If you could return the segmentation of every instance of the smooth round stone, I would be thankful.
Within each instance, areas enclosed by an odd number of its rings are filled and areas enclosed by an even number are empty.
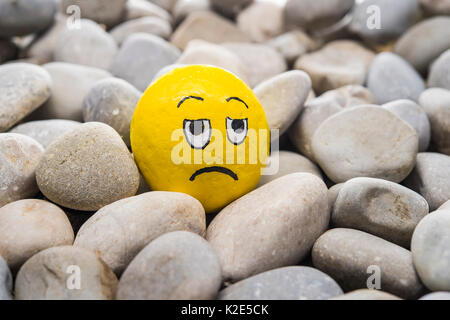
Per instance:
[[[366,88],[360,85],[347,85],[340,88],[328,91],[321,95],[321,97],[330,97],[335,101],[343,108],[347,108],[364,104],[371,104],[375,102],[374,98],[371,92]]]
[[[79,7],[83,18],[92,20],[100,24],[103,24],[109,27],[115,26],[117,24],[124,18],[127,0],[88,0],[90,1],[82,0],[61,0],[61,3],[63,12],[67,12],[67,8],[74,5]]]
[[[410,100],[402,99],[400,100],[396,100],[386,104],[382,105],[382,107],[392,112],[400,118],[412,126],[416,131],[418,135],[419,139],[419,152],[427,151],[430,141],[431,133],[430,122],[426,113],[423,108],[416,103]]]
[[[427,19],[420,22],[411,27],[396,43],[394,47],[394,52],[401,56],[413,66],[417,70],[422,73],[426,73],[432,61],[433,61],[446,50],[450,48],[450,17],[441,16]]]
[[[223,46],[238,56],[245,65],[247,70],[249,80],[249,84],[252,88],[264,81],[286,71],[287,67],[285,60],[277,51],[270,47],[262,44],[242,43],[225,43]],[[266,62],[270,60],[270,64]]]
[[[236,20],[238,28],[248,35],[251,40],[255,42],[264,42],[281,34],[284,29],[284,14],[283,7],[275,3],[265,2],[255,2],[239,13]]]
[[[359,2],[357,0],[352,11],[352,20],[349,26],[349,30],[358,35],[365,40],[380,42],[385,42],[400,36],[415,22],[419,15],[419,5],[418,0],[406,0],[393,2],[390,0],[371,0]],[[370,24],[376,21],[376,15],[379,12],[379,21],[381,28],[375,28]],[[378,9],[377,13],[371,9],[374,5]]]
[[[311,161],[305,157],[297,153],[288,151],[281,151],[277,152],[273,152],[268,159],[269,166],[265,168],[262,175],[258,186],[261,186],[274,180],[286,175],[297,172],[303,172],[312,174],[322,179],[322,176],[319,168]],[[276,173],[272,173],[271,170],[272,166],[278,169]]]
[[[175,22],[178,23],[185,19],[188,15],[194,12],[205,11],[209,11],[210,9],[210,1],[208,0],[198,0],[194,1],[190,0],[178,0],[172,10],[172,13],[174,17]]]
[[[429,205],[430,212],[435,210],[448,200],[450,199],[450,157],[439,153],[420,153],[417,155],[416,164],[414,169],[404,182],[405,186],[421,194],[427,201]]]
[[[177,60],[180,54],[179,50],[163,39],[154,35],[142,33],[138,33],[130,36],[123,43],[113,63],[111,70],[114,75],[125,80],[136,87],[139,91],[145,91],[156,73],[162,68],[167,65],[172,64]]]
[[[415,267],[420,278],[427,288],[433,291],[450,291],[450,248],[448,244],[450,243],[450,210],[439,210],[430,214],[421,221],[415,230],[411,243],[411,249]]]
[[[274,38],[266,42],[266,44],[272,47],[281,53],[289,64],[293,64],[298,57],[308,52],[315,50],[319,45],[320,41],[311,38],[304,32],[300,30],[292,30],[292,31],[285,33]]]
[[[110,67],[118,51],[117,45],[113,37],[102,29],[98,24],[90,20],[84,19],[80,19],[80,28],[67,28],[59,35],[54,52],[54,61],[64,62],[88,66],[108,70]]]
[[[18,53],[18,49],[17,47],[12,41],[4,39],[0,39],[0,64],[1,64],[7,61],[16,59]]]
[[[210,0],[212,7],[217,11],[229,17],[233,17],[247,6],[251,4],[254,0]]]
[[[237,55],[223,46],[201,40],[192,40],[189,44],[181,56],[176,62],[176,64],[186,65],[189,64],[200,64],[216,66],[231,72],[240,78],[243,82],[249,83],[249,69],[241,58]]]
[[[450,199],[447,201],[438,208],[438,210],[450,209]]]
[[[6,131],[21,120],[30,113],[42,105],[50,96],[52,92],[52,80],[48,72],[41,67],[26,63],[13,63],[0,66],[0,132]]]
[[[35,176],[35,172],[44,151],[43,147],[33,139],[24,135],[11,133],[0,133],[0,207],[17,200],[32,197],[39,191],[36,184]]]
[[[168,65],[162,68],[157,72],[152,80],[152,82],[156,81],[158,79],[162,76],[171,71],[177,68],[187,66],[184,64],[175,64]]]
[[[103,261],[92,252],[84,249],[71,246],[61,246],[47,249],[36,254],[23,265],[17,276],[15,286],[15,298],[18,300],[110,300],[114,299],[118,281],[113,272],[107,267]],[[79,284],[76,279],[79,277]]]
[[[358,289],[360,290],[355,290],[347,293],[343,295],[335,297],[329,300],[402,300],[402,299],[396,296],[386,292],[380,290],[374,289]]]
[[[377,266],[379,270],[380,289],[384,291],[406,299],[412,299],[417,297],[423,289],[422,285],[415,271],[411,252],[399,246],[380,238],[358,230],[339,228],[328,231],[317,240],[312,250],[312,260],[315,267],[329,275],[339,283],[345,291],[367,288],[368,280],[371,285],[369,277],[377,274],[369,267]]]
[[[333,212],[333,208],[340,191],[342,188],[344,184],[345,183],[339,183],[334,185],[328,189],[328,202],[330,210],[330,212]]]
[[[175,4],[178,0],[147,0],[145,1],[149,1],[166,10],[170,12],[173,8]]]
[[[295,120],[301,111],[311,89],[311,81],[309,76],[304,71],[292,70],[273,77],[259,84],[254,90],[255,94],[263,107],[269,123],[269,128],[279,130],[279,136],[286,132],[287,130]]]
[[[42,157],[36,172],[36,179],[40,190],[47,198],[60,205],[77,210],[90,211],[97,210],[106,205],[118,200],[135,195],[139,185],[139,173],[135,163],[124,142],[114,129],[105,124],[97,122],[90,122],[79,126],[60,137],[49,146]]]
[[[310,250],[314,242],[327,228],[329,221],[329,212],[327,200],[327,189],[323,181],[318,177],[308,173],[292,173],[264,185],[238,199],[223,209],[213,220],[208,227],[206,237],[218,254],[221,262],[223,278],[232,282],[244,279],[261,272],[280,267],[295,264],[302,260]]]
[[[340,190],[333,207],[331,218],[332,223],[337,227],[358,229],[369,233],[404,247],[409,248],[413,232],[419,221],[429,213],[427,201],[421,196],[415,192],[403,186],[386,180],[370,178],[354,178],[344,183]]]
[[[442,0],[438,1],[434,0],[420,0],[420,2],[425,11],[429,14],[442,15],[450,15],[450,1],[448,0]]]
[[[337,183],[361,176],[377,178],[398,182],[402,181],[413,169],[418,148],[418,135],[412,127],[389,111],[377,106],[365,105],[347,109],[325,120],[315,132],[311,144],[314,157],[322,169],[331,180]]]
[[[148,243],[165,233],[182,230],[204,235],[206,227],[204,210],[199,201],[185,194],[170,192],[159,192],[155,191],[120,200],[104,207],[95,213],[80,229],[73,245],[89,249],[98,254],[113,271],[120,275],[131,261]],[[111,242],[117,244],[112,246]]]
[[[332,24],[340,19],[351,9],[354,4],[355,0],[305,0],[301,1],[295,0],[288,0],[285,7],[285,15],[287,23],[292,24],[309,29],[314,29],[331,25]]]
[[[2,0],[0,3],[0,37],[6,37],[21,36],[42,31],[51,26],[56,12],[56,2],[53,0]]]
[[[169,37],[172,32],[172,27],[168,21],[157,17],[143,17],[141,18],[135,19],[127,21],[117,26],[110,31],[111,35],[117,43],[117,44],[121,45],[125,40],[129,36],[135,33],[146,33],[155,35],[165,39],[169,38]]]
[[[165,234],[150,242],[131,262],[120,278],[117,294],[117,299],[122,300],[189,300],[193,299],[198,300],[215,299],[222,283],[221,270],[219,259],[210,244],[199,235],[184,231],[178,231]]]
[[[431,144],[438,152],[450,155],[450,138],[449,140],[450,132],[450,90],[439,88],[431,88],[424,91],[419,98],[419,103],[425,111],[428,117],[431,127]]]
[[[53,82],[53,87],[52,94],[48,101],[31,115],[31,119],[35,120],[52,119],[63,119],[77,121],[82,121],[82,107],[84,99],[95,82],[105,78],[111,77],[110,73],[101,69],[61,62],[54,62],[42,66],[47,70],[51,77]]]
[[[181,49],[183,51],[191,40],[198,39],[218,44],[226,42],[248,42],[250,41],[249,37],[228,20],[212,12],[203,11],[201,12],[193,12],[181,23],[172,35],[171,40],[172,44]]]
[[[15,127],[8,132],[15,133],[25,135],[30,137],[34,139],[38,142],[45,148],[46,148],[56,139],[60,136],[73,129],[80,125],[82,123],[78,122],[69,120],[61,120],[55,119],[51,120],[32,121],[23,123]]]
[[[384,52],[377,55],[370,67],[367,80],[367,86],[374,96],[375,100],[378,104],[382,104],[400,99],[408,99],[417,102],[421,93],[425,90],[425,83],[417,71],[405,60],[399,56],[390,52]]]
[[[63,245],[72,245],[74,238],[74,233],[68,219],[63,210],[51,203],[43,200],[31,199],[26,199],[10,203],[0,208],[0,254],[5,259],[12,270],[17,271],[23,263],[35,254],[47,248]]]
[[[8,266],[6,262],[0,254],[0,301],[5,300],[12,300],[12,295],[11,295],[13,284],[13,278]]]
[[[140,98],[141,94],[138,90],[124,80],[116,78],[107,78],[99,81],[92,87],[84,101],[83,106],[83,118],[85,122],[93,121],[106,123],[117,131],[127,145],[130,146],[130,124],[134,109]]]
[[[326,300],[336,296],[343,294],[342,290],[336,282],[330,277],[324,273],[314,268],[302,266],[291,266],[264,272],[231,285],[222,290],[219,295],[219,300]]]
[[[126,12],[124,20],[128,21],[129,20],[138,19],[144,17],[157,17],[171,22],[172,18],[168,11],[161,7],[153,3],[146,0],[128,0],[126,3]]]
[[[317,51],[303,55],[295,62],[294,68],[303,70],[309,74],[312,80],[312,85],[315,92],[320,93],[347,85],[354,84],[362,85],[365,81],[366,76],[370,66],[375,56],[373,52],[365,48],[357,42],[350,40],[337,40],[327,44],[321,49]]]
[[[439,292],[433,292],[425,295],[418,299],[421,300],[450,300],[450,292],[447,292],[441,291]]]
[[[441,55],[432,63],[428,79],[428,87],[435,87],[444,88],[450,91],[450,75],[449,77],[450,69],[450,48]]]

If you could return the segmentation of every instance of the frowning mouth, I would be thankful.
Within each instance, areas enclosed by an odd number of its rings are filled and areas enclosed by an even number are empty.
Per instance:
[[[200,169],[193,173],[189,180],[192,181],[194,181],[197,176],[204,173],[217,172],[222,173],[228,175],[235,180],[238,180],[238,177],[236,173],[235,173],[231,170],[227,168],[219,166],[213,166],[209,167],[205,167]]]

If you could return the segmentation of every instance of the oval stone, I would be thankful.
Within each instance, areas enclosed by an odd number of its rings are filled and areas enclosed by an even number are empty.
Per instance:
[[[332,300],[402,300],[402,299],[396,296],[386,292],[380,290],[374,289],[358,289],[360,290],[355,290],[347,293],[343,295],[330,299]]]
[[[428,81],[428,87],[435,87],[444,88],[450,91],[450,81],[449,77],[450,69],[450,49],[443,53],[432,63],[429,74]]]

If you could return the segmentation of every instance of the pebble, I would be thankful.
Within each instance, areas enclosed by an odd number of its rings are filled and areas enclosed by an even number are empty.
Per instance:
[[[328,91],[321,95],[326,98],[331,97],[335,101],[343,108],[347,108],[364,104],[372,104],[376,102],[372,94],[366,87],[359,85],[347,85],[336,89]]]
[[[206,237],[218,254],[221,262],[224,280],[237,281],[267,270],[294,264],[302,260],[310,250],[314,242],[327,228],[329,221],[329,214],[327,194],[327,189],[323,181],[316,176],[308,173],[293,173],[270,182],[238,199],[223,209],[219,213],[212,221],[207,229]]]
[[[217,11],[228,17],[233,17],[238,13],[242,11],[246,6],[250,5],[253,1],[254,0],[210,0],[212,7]]]
[[[320,41],[311,38],[304,32],[300,30],[292,30],[294,31],[287,32],[267,41],[266,44],[272,47],[281,53],[285,59],[290,65],[294,63],[300,56],[308,52],[318,49]]]
[[[21,36],[42,31],[51,26],[56,12],[56,2],[53,0],[17,0],[13,1],[0,1],[0,37],[8,37]]]
[[[184,50],[191,40],[198,39],[218,44],[226,42],[249,42],[250,40],[247,35],[240,30],[230,21],[211,12],[205,11],[200,12],[193,12],[181,23],[172,35],[171,40],[172,44],[181,49]]]
[[[48,72],[41,67],[26,63],[10,63],[12,64],[0,65],[0,132],[4,132],[13,126],[33,111],[40,107],[50,96],[52,92],[52,80]]]
[[[125,40],[129,36],[135,33],[146,33],[155,35],[165,39],[169,38],[172,32],[172,28],[170,23],[166,20],[156,17],[142,17],[142,18],[130,20],[122,23],[114,28],[110,32],[111,36],[112,36],[117,44],[121,45]]]
[[[163,39],[154,35],[142,33],[138,33],[130,36],[125,40],[121,47],[119,52],[116,57],[111,69],[114,75],[127,81],[141,91],[145,91],[156,73],[163,67],[173,63],[177,60],[180,54],[179,50]],[[150,52],[153,54],[148,54]]]
[[[274,180],[286,175],[297,172],[303,172],[312,174],[322,179],[321,171],[314,163],[307,158],[295,152],[287,151],[281,150],[283,151],[272,152],[268,160],[269,165],[264,169],[263,173],[259,182],[259,187]],[[277,169],[276,173],[272,173],[272,169]]]
[[[120,278],[117,294],[118,300],[133,300],[137,299],[154,300],[203,300],[212,299],[216,297],[222,283],[221,270],[219,259],[210,244],[199,235],[184,231],[178,231],[165,234],[150,242],[131,262]]]
[[[94,21],[100,24],[104,24],[108,27],[112,27],[116,25],[124,18],[126,9],[126,4],[127,0],[91,0],[87,1],[83,0],[61,0],[61,3],[63,12],[67,12],[68,7],[74,5],[79,7],[82,14],[82,18],[89,19]]]
[[[322,49],[317,51],[300,56],[293,68],[303,70],[309,74],[312,80],[312,85],[316,93],[321,93],[347,85],[354,84],[362,85],[365,81],[366,76],[370,66],[375,56],[373,52],[365,48],[357,42],[350,40],[338,40],[327,43]]]
[[[15,298],[18,300],[110,300],[114,299],[118,281],[113,272],[93,253],[87,250],[71,246],[60,246],[47,249],[36,254],[23,265],[17,276],[15,286]],[[76,280],[79,276],[79,282]]]
[[[418,297],[423,289],[422,285],[415,271],[412,256],[410,251],[380,238],[358,230],[339,228],[328,230],[317,240],[312,250],[312,260],[315,267],[329,275],[339,283],[345,291],[365,288],[369,285],[377,284],[375,280],[369,278],[377,274],[375,270],[380,270],[379,279],[380,289],[405,299],[412,299]]]
[[[63,245],[72,245],[74,238],[74,233],[68,219],[63,210],[51,203],[43,200],[33,199],[26,199],[10,203],[0,208],[0,254],[7,262],[12,271],[16,271],[20,268],[22,264],[35,254],[47,248]]]
[[[301,1],[295,0],[288,0],[285,7],[285,17],[288,24],[291,24],[308,29],[319,29],[331,25],[339,20],[351,9],[354,4],[355,0],[305,0]]]
[[[263,107],[267,117],[270,129],[279,130],[279,136],[286,132],[291,125],[295,120],[301,111],[311,89],[311,80],[307,73],[297,70],[292,70],[271,78],[259,84],[254,90],[254,92]]]
[[[8,266],[6,262],[0,254],[0,301],[5,300],[12,300],[12,295],[11,295],[13,284],[13,278]]]
[[[1,64],[7,61],[16,59],[18,53],[18,49],[17,47],[12,41],[4,39],[0,39],[0,64]]]
[[[117,45],[113,37],[102,29],[98,24],[90,20],[84,19],[80,19],[80,28],[67,28],[59,34],[53,56],[55,61],[65,62],[93,67],[101,69],[109,70],[110,67],[118,51]]]
[[[421,220],[414,232],[411,244],[411,249],[415,267],[422,281],[429,290],[436,291],[450,291],[450,248],[448,244],[450,243],[450,210],[439,210],[430,214]]]
[[[437,153],[426,152],[417,154],[416,164],[414,169],[404,182],[404,185],[413,190],[421,194],[427,201],[429,205],[430,212],[435,210],[448,200],[450,199],[450,156]]]
[[[367,41],[386,42],[399,37],[415,22],[419,15],[419,4],[418,0],[408,0],[398,1],[394,3],[389,0],[371,0],[359,2],[357,0],[352,11],[352,20],[349,26],[349,30],[356,34]],[[374,28],[374,22],[376,22],[376,15],[379,11],[379,24],[380,28]],[[378,11],[372,10],[373,6],[376,6]]]
[[[349,179],[362,176],[385,179],[395,182],[401,182],[413,169],[418,148],[418,135],[412,127],[389,111],[374,105],[363,105],[347,109],[325,120],[314,133],[311,145],[314,156],[321,168],[334,183],[344,182]]]
[[[229,286],[221,291],[219,295],[219,300],[326,300],[343,294],[342,290],[338,284],[330,277],[326,274],[314,268],[303,266],[290,266],[264,272],[241,281]]]
[[[266,2],[254,2],[249,6],[238,14],[236,21],[238,26],[243,32],[247,34],[250,39],[255,42],[264,42],[281,34],[284,30],[284,12],[282,7],[276,3]]]
[[[111,77],[110,73],[104,70],[96,68],[61,62],[53,62],[44,65],[43,67],[50,75],[53,82],[53,87],[52,94],[48,101],[30,116],[30,120],[63,119],[77,121],[82,121],[82,111],[83,101],[94,83],[101,79]]]
[[[400,118],[412,126],[416,131],[418,135],[419,139],[419,152],[423,152],[427,150],[430,142],[431,130],[430,126],[430,122],[426,113],[425,110],[416,103],[410,100],[400,99],[401,100],[396,100],[383,105],[382,107],[392,112]]]
[[[146,0],[128,0],[126,3],[126,12],[124,20],[126,21],[131,20],[138,19],[144,17],[157,17],[171,22],[172,18],[169,12],[163,8],[153,3]]]
[[[194,1],[190,0],[178,0],[175,5],[172,11],[173,16],[176,23],[180,23],[182,21],[190,14],[194,12],[207,11],[211,10],[210,9],[210,1],[208,0],[198,0]]]
[[[450,48],[450,17],[441,16],[427,19],[420,22],[411,27],[410,29],[399,38],[394,47],[394,52],[402,57],[421,73],[426,73],[432,61],[433,61],[446,50]]]
[[[330,212],[333,212],[335,203],[340,191],[342,188],[344,184],[345,183],[339,183],[332,186],[328,189],[328,202],[330,210]]]
[[[425,111],[428,117],[431,127],[431,144],[434,149],[441,153],[450,155],[450,138],[449,140],[450,132],[450,90],[439,88],[431,88],[424,91],[419,98],[419,103]]]
[[[332,298],[331,300],[402,300],[402,299],[396,296],[386,292],[380,290],[374,289],[359,289],[347,293],[343,295]]]
[[[35,196],[39,191],[36,184],[35,177],[35,171],[43,153],[43,148],[38,142],[31,138],[24,135],[12,133],[0,133],[0,207],[17,200]]]
[[[444,88],[450,91],[450,79],[449,75],[450,71],[450,49],[443,53],[432,63],[428,79],[428,87],[437,87]]]
[[[85,122],[95,121],[105,123],[117,131],[128,147],[130,144],[130,125],[134,110],[140,98],[141,94],[138,90],[124,80],[116,78],[108,78],[96,82],[89,92],[84,101],[83,106],[83,118]]]
[[[253,88],[265,80],[266,80],[284,72],[287,70],[287,65],[282,55],[272,48],[266,45],[249,43],[224,43],[223,46],[238,56],[246,67],[248,75],[249,86]],[[266,62],[270,60],[270,64]]]
[[[32,121],[23,123],[11,129],[9,132],[28,136],[34,139],[38,142],[45,148],[46,148],[56,139],[60,136],[73,129],[80,125],[82,123],[76,121],[52,119],[48,120]]]
[[[178,0],[147,0],[168,11],[171,11]]]
[[[411,190],[401,185],[386,180],[362,177],[360,178],[354,178],[345,182],[341,188],[334,204],[331,219],[334,226],[344,228],[352,228],[367,232],[406,248],[410,248],[411,237],[418,222],[428,214],[428,203],[422,196]]]
[[[137,191],[139,184],[139,173],[135,163],[124,142],[114,129],[105,124],[97,122],[90,122],[79,126],[60,137],[51,144],[43,155],[36,171],[36,178],[40,191],[49,199],[58,204],[69,208],[86,211],[95,211],[108,204],[123,198],[133,196]]]
[[[428,14],[445,15],[450,15],[450,1],[448,0],[442,0],[438,1],[434,0],[420,0],[420,3],[424,9]]]
[[[450,198],[448,201],[444,202],[445,203],[441,205],[438,209],[439,210],[450,209]]]
[[[201,64],[210,65],[222,68],[233,73],[246,83],[249,84],[249,68],[239,56],[223,46],[201,40],[192,40],[186,48],[184,52],[176,62],[176,64],[186,65],[189,64]]]
[[[425,89],[425,84],[423,80],[416,70],[405,60],[401,57],[391,52],[384,52],[377,55],[370,68],[367,79],[367,86],[374,96],[375,100],[378,104],[383,104],[400,99],[408,99],[417,102],[420,95]]]
[[[73,245],[89,249],[98,254],[115,273],[121,274],[134,257],[150,242],[163,234],[174,231],[189,231],[203,236],[205,232],[205,212],[199,201],[185,194],[180,193],[155,191],[142,194],[115,202],[102,208],[91,217],[80,229]],[[111,247],[111,243],[122,244]]]
[[[418,299],[421,300],[450,300],[450,292],[439,291],[437,292],[433,292],[425,295]]]

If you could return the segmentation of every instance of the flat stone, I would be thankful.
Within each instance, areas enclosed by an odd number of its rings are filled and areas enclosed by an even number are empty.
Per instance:
[[[224,280],[237,281],[267,270],[298,263],[306,256],[315,240],[326,230],[329,220],[329,212],[327,200],[327,189],[323,181],[316,176],[308,173],[293,173],[270,182],[238,199],[220,211],[208,227],[206,237],[218,254],[222,265],[222,272]]]
[[[217,11],[229,17],[233,17],[247,6],[251,4],[254,0],[210,0],[212,7]]]
[[[337,183],[344,182],[349,179],[362,176],[384,179],[396,182],[402,181],[413,169],[418,148],[418,135],[412,127],[389,111],[374,105],[363,105],[344,110],[330,117],[321,124],[314,134],[311,145],[314,156],[321,168],[331,180]]]
[[[33,111],[40,107],[50,96],[52,92],[52,80],[48,72],[41,67],[26,63],[12,63],[0,66],[0,132],[6,131]]]
[[[219,300],[326,300],[342,294],[342,290],[336,282],[330,277],[324,273],[314,268],[302,266],[291,266],[264,272],[236,283],[222,290],[219,296]]]
[[[82,14],[82,18],[89,19],[94,21],[100,24],[104,24],[108,27],[112,27],[116,25],[124,18],[126,9],[126,4],[127,0],[91,0],[87,1],[83,0],[61,0],[61,3],[63,12],[67,12],[67,8],[73,5],[78,6]]]
[[[450,156],[437,153],[425,152],[427,153],[419,153],[417,156],[416,163],[414,169],[404,182],[405,186],[421,194],[427,201],[430,208],[430,212],[435,210],[445,202],[450,199]]]
[[[178,231],[165,234],[152,241],[134,258],[121,277],[117,293],[117,299],[122,300],[171,300],[212,299],[216,297],[222,283],[221,270],[219,259],[210,244],[199,235],[184,231]]]
[[[134,257],[150,242],[165,233],[176,231],[189,231],[203,236],[206,228],[204,210],[199,201],[185,194],[180,193],[155,191],[121,200],[106,206],[95,213],[80,229],[73,245],[89,249],[98,254],[106,263],[113,270],[118,274],[122,273]],[[111,246],[111,242],[118,245]]]
[[[17,276],[15,286],[15,298],[18,300],[110,300],[114,299],[118,281],[113,272],[94,253],[84,249],[71,246],[62,246],[47,249],[38,253],[26,262],[20,270]],[[77,284],[76,275],[80,279]]]
[[[447,243],[450,243],[450,210],[443,209],[433,212],[421,220],[414,232],[411,244],[411,249],[415,267],[422,281],[429,290],[436,291],[450,291],[450,248]]]
[[[300,56],[308,52],[318,49],[320,41],[311,38],[304,32],[300,30],[293,30],[280,35],[266,42],[266,44],[272,47],[281,53],[289,64],[293,64]]]
[[[141,92],[124,80],[116,78],[108,78],[99,81],[92,87],[84,101],[83,106],[83,118],[85,122],[95,121],[105,123],[117,131],[126,144],[130,147],[130,125],[134,110],[141,96]]]
[[[162,68],[167,65],[172,64],[177,60],[180,54],[179,50],[163,39],[154,35],[141,33],[137,33],[130,36],[125,40],[121,47],[119,52],[116,57],[111,69],[114,75],[125,80],[136,87],[139,91],[145,91],[156,73]],[[153,54],[148,54],[149,51]]]
[[[153,3],[146,0],[128,0],[126,3],[126,12],[124,20],[128,21],[129,20],[138,19],[144,17],[158,17],[167,21],[170,22],[173,20],[169,12],[165,9]]]
[[[332,223],[337,227],[358,229],[367,232],[409,249],[412,235],[416,226],[422,218],[428,214],[428,203],[424,198],[415,192],[403,186],[386,180],[370,178],[354,178],[345,182],[341,188],[334,204],[331,219]]]
[[[124,142],[114,129],[105,124],[97,122],[90,122],[79,126],[60,137],[49,146],[42,157],[36,172],[36,179],[40,190],[46,197],[56,203],[69,208],[86,211],[93,211],[118,200],[135,195],[139,185],[139,173],[135,163]]]
[[[127,37],[135,33],[146,33],[155,35],[165,39],[169,38],[172,32],[172,27],[168,21],[157,17],[143,17],[141,18],[135,19],[124,22],[120,24],[111,30],[110,33],[116,42],[120,45],[124,42]]]
[[[402,300],[402,299],[396,296],[386,292],[380,290],[374,289],[358,289],[360,290],[355,290],[347,293],[343,295],[335,297],[329,300]]]
[[[428,87],[435,87],[444,88],[450,91],[450,79],[449,75],[450,71],[450,49],[443,53],[432,63],[428,79]]]
[[[337,228],[328,231],[317,240],[312,250],[312,260],[315,267],[329,275],[339,283],[345,291],[367,288],[368,283],[372,285],[376,282],[370,279],[371,276],[378,274],[379,278],[380,289],[386,292],[405,299],[413,299],[418,297],[423,289],[422,285],[415,271],[411,252],[395,244],[361,231],[351,229]]]
[[[0,301],[5,300],[12,300],[12,294],[11,294],[13,286],[13,278],[8,266],[6,262],[0,254]]]
[[[68,219],[63,210],[51,203],[43,200],[31,199],[26,199],[10,203],[0,208],[0,253],[13,271],[17,271],[21,266],[26,261],[35,254],[47,248],[63,245],[72,245],[74,238],[74,233]]]

